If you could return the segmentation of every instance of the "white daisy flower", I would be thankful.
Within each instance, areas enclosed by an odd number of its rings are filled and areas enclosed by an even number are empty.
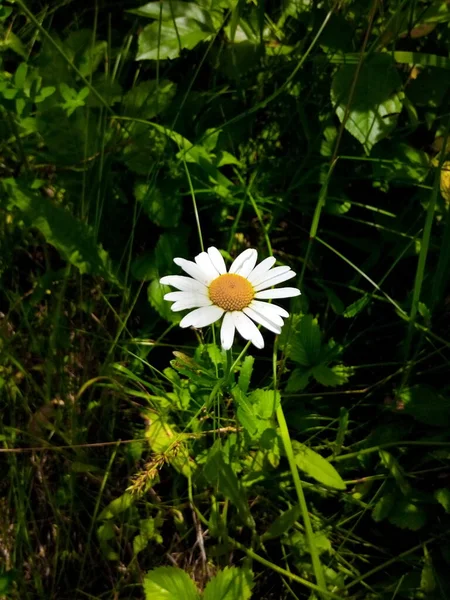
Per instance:
[[[180,321],[180,327],[201,328],[210,325],[223,317],[221,329],[221,343],[224,350],[232,348],[236,329],[245,340],[249,340],[258,348],[264,348],[263,337],[254,322],[262,325],[274,333],[279,334],[284,323],[283,319],[288,317],[289,313],[281,307],[261,301],[272,299],[293,297],[301,294],[300,290],[292,287],[269,289],[273,286],[293,278],[296,274],[287,265],[272,268],[277,259],[269,256],[256,266],[257,254],[256,249],[247,249],[234,260],[228,272],[223,258],[218,249],[210,246],[207,252],[202,252],[195,258],[195,262],[175,257],[174,262],[184,270],[190,277],[176,275],[162,277],[159,283],[171,286],[181,291],[167,293],[163,299],[175,302],[171,307],[172,312],[195,308]]]

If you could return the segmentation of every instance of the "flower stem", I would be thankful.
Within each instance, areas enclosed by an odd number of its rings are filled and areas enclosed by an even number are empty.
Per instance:
[[[230,382],[232,371],[232,349],[230,349],[226,351],[227,360],[225,373],[224,380],[225,385],[228,385]]]
[[[327,590],[326,584],[319,555],[315,541],[314,533],[300,477],[295,459],[293,447],[283,409],[280,403],[276,410],[276,417],[278,422],[280,435],[282,440],[292,476],[298,499],[303,519],[307,539],[311,556],[312,564],[318,588],[325,593],[322,597],[325,597]],[[277,384],[277,344],[275,341],[273,355],[273,366],[274,396],[276,396]]]

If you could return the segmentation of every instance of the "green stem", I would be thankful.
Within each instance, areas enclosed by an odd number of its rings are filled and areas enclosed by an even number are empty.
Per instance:
[[[233,371],[232,350],[233,349],[230,349],[226,351],[226,354],[227,360],[226,367],[224,381],[225,385],[229,385],[231,377]]]
[[[278,423],[280,434],[288,461],[302,514],[306,535],[308,542],[314,572],[318,588],[323,592],[322,597],[325,598],[327,594],[326,584],[318,551],[315,542],[314,532],[312,526],[304,493],[295,458],[292,444],[283,409],[281,403],[276,409],[276,416]],[[273,367],[274,393],[274,401],[276,401],[277,381],[277,342],[275,342],[272,361]]]

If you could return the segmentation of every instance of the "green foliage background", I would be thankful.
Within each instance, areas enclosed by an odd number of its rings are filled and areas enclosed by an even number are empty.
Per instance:
[[[312,598],[441,599],[450,597],[450,396],[449,381],[450,178],[449,173],[450,4],[444,0],[320,0],[217,0],[91,3],[0,0],[0,558],[0,597],[20,599],[78,599],[215,600]],[[229,260],[249,246],[295,269],[302,296],[289,304],[291,316],[278,340],[266,330],[264,351],[253,351],[236,340],[231,368],[210,327],[200,332],[179,329],[180,314],[171,312],[158,278],[176,272],[173,257],[193,257],[203,246],[217,246]]]

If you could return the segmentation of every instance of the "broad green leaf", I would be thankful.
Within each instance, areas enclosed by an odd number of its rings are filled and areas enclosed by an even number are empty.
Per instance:
[[[402,529],[408,529],[414,531],[421,529],[427,522],[428,518],[428,512],[423,506],[406,498],[401,498],[396,501],[393,509],[390,513],[388,518],[389,522]]]
[[[280,403],[280,393],[278,390],[274,392],[273,390],[256,389],[249,395],[249,400],[253,406],[254,411],[256,415],[263,419],[270,419],[274,414]]]
[[[382,462],[391,475],[395,480],[399,488],[404,495],[410,494],[411,490],[411,486],[406,477],[403,470],[398,462],[393,455],[388,452],[384,450],[380,450],[379,453]]]
[[[186,477],[190,477],[196,465],[190,457],[183,435],[176,432],[173,426],[166,421],[164,415],[151,411],[146,411],[142,413],[145,417],[147,426],[145,436],[153,452],[158,455],[164,455],[166,461],[179,472]]]
[[[300,442],[294,440],[292,443],[294,451],[296,463],[299,468],[310,477],[323,484],[329,487],[340,490],[346,489],[346,485],[333,465],[319,454]]]
[[[18,36],[11,31],[8,31],[6,35],[4,33],[1,37],[0,42],[0,52],[3,52],[7,50],[12,50],[26,60],[28,59],[28,53],[26,48]]]
[[[301,514],[301,510],[298,504],[285,511],[275,519],[275,521],[271,524],[269,528],[262,536],[262,540],[273,539],[279,537],[291,528],[299,519]]]
[[[431,387],[426,385],[419,384],[411,387],[402,389],[397,395],[397,409],[410,415],[419,421],[428,425],[443,427],[448,427],[450,424],[450,398],[444,396],[439,394]]]
[[[225,569],[217,573],[208,583],[205,588],[202,600],[249,600],[252,594],[253,580],[253,573],[246,567],[241,568],[235,567],[225,567]]]
[[[154,279],[148,286],[147,291],[148,299],[151,305],[159,314],[164,319],[172,323],[176,323],[180,322],[181,318],[180,314],[172,311],[170,307],[171,303],[163,299],[165,294],[174,290],[168,286],[160,284],[158,279]]]
[[[123,100],[123,106],[124,114],[130,117],[137,117],[141,119],[151,119],[166,109],[170,104],[176,92],[176,84],[168,80],[150,80],[139,83],[126,93]]]
[[[3,572],[3,568],[0,572],[0,593],[2,596],[8,594],[12,592],[13,585],[16,574],[14,570],[4,571]]]
[[[289,545],[294,546],[298,552],[299,551],[301,555],[304,555],[310,553],[310,545],[308,539],[305,534],[299,531],[294,531],[296,532],[289,536]],[[320,555],[326,552],[330,552],[332,547],[330,541],[325,533],[321,531],[317,532],[314,532],[314,544],[317,550],[319,555]]]
[[[346,115],[345,127],[364,147],[366,153],[370,153],[373,146],[388,135],[395,127],[398,115],[402,109],[402,101],[399,93],[402,83],[394,62],[390,54],[373,54],[364,61],[359,71],[357,65],[342,65],[332,79],[331,96],[338,118],[342,123]],[[356,77],[356,84],[352,98],[351,94]]]
[[[210,27],[192,18],[180,17],[172,21],[160,22],[154,22],[146,26],[141,32],[138,39],[138,52],[135,60],[155,60],[172,59],[178,57],[182,49],[192,49],[199,43],[209,38],[215,32]]]
[[[169,196],[163,194],[161,190],[154,185],[146,182],[138,181],[134,187],[134,194],[136,199],[142,206],[149,219],[161,227],[176,227],[179,223],[182,211],[181,197],[176,192]]]
[[[239,387],[244,394],[246,394],[248,390],[250,383],[255,358],[251,355],[247,355],[244,360],[242,364],[238,380]]]
[[[312,367],[311,372],[314,378],[320,383],[325,386],[335,386],[340,385],[346,381],[343,382],[341,377],[330,368],[325,365],[321,364],[316,366]]]
[[[144,577],[144,591],[146,600],[200,600],[200,596],[193,581],[185,571],[176,567],[159,567],[148,572]]]
[[[222,450],[216,443],[210,451],[203,471],[206,478],[210,485],[216,487],[219,492],[229,499],[236,508],[240,517],[244,524],[253,529],[254,527],[254,521],[249,508],[247,498],[237,477],[231,466],[225,462]]]
[[[372,512],[372,517],[374,521],[379,522],[387,518],[391,512],[394,507],[397,500],[397,494],[389,492],[383,495],[376,503]]]
[[[94,234],[87,225],[74,218],[67,210],[54,204],[49,200],[19,184],[13,179],[7,179],[2,182],[11,203],[21,210],[24,217],[29,224],[39,230],[49,244],[53,245],[65,259],[79,269],[80,273],[89,273],[100,276],[113,283],[119,285],[119,281],[113,271],[111,262],[107,253],[95,240]]]
[[[140,16],[158,20],[171,22],[175,19],[182,17],[194,19],[201,23],[205,23],[209,22],[208,15],[196,2],[187,2],[176,0],[170,0],[166,2],[161,2],[157,1],[148,3],[135,9],[128,10],[131,13]]]
[[[147,547],[150,541],[153,541],[159,544],[163,543],[163,539],[159,532],[159,528],[163,525],[163,519],[159,517],[154,518],[150,517],[146,519],[140,520],[139,529],[140,533],[133,539],[133,553],[136,555]]]
[[[426,152],[423,150],[404,143],[393,144],[389,140],[382,143],[373,151],[372,156],[379,159],[372,162],[374,175],[375,178],[386,182],[394,182],[412,185],[423,182],[429,172],[431,167],[430,160]]]
[[[291,337],[288,354],[291,359],[303,366],[312,366],[316,364],[319,358],[321,343],[321,334],[317,319],[310,315],[304,315],[301,319]]]
[[[448,514],[450,514],[450,489],[446,488],[440,488],[434,492],[434,496],[435,498]]]
[[[103,509],[98,517],[98,520],[107,520],[112,519],[131,507],[136,501],[136,496],[126,491],[123,495],[117,498],[111,502]]]
[[[307,367],[301,367],[293,370],[288,380],[286,390],[288,392],[294,392],[303,390],[308,384],[312,376],[312,369]]]

